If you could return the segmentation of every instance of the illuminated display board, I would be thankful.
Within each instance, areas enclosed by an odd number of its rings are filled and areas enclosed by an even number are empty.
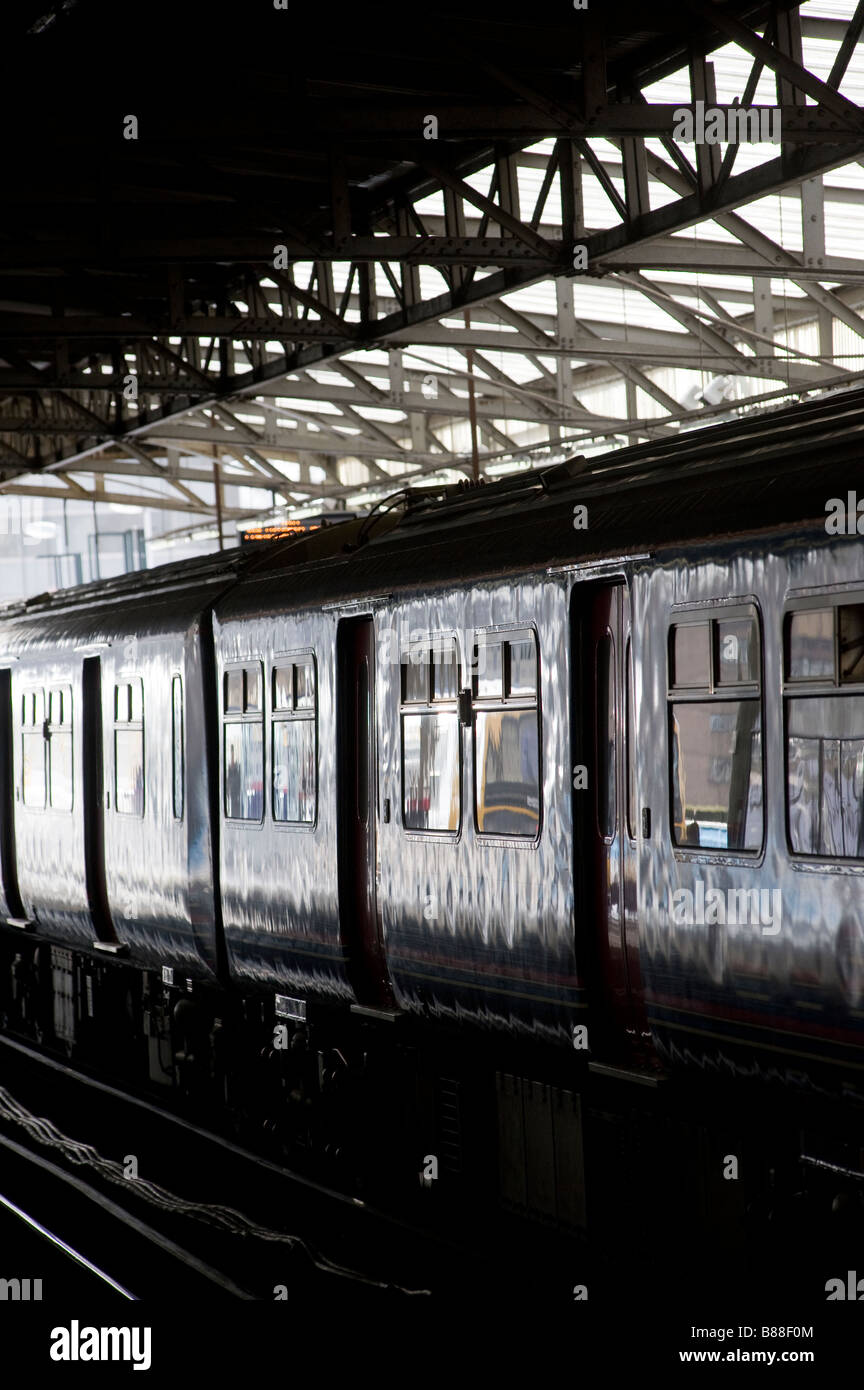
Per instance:
[[[332,525],[355,519],[355,513],[339,512],[334,514],[324,514],[298,519],[287,519],[283,522],[269,523],[244,528],[240,532],[240,543],[244,545],[266,541],[286,539],[317,530]]]

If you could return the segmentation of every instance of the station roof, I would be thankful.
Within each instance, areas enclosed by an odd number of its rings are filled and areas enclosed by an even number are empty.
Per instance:
[[[864,7],[853,2],[634,4],[562,1],[542,7],[339,5],[170,6],[158,0],[139,13],[97,0],[9,0],[0,15],[6,62],[0,241],[0,491],[169,505],[200,526],[212,520],[221,483],[241,483],[294,514],[334,506],[360,510],[403,484],[494,476],[644,440],[671,439],[712,419],[853,384],[862,377],[864,267],[859,238],[864,191]],[[673,139],[676,109],[701,102],[726,110],[731,103],[781,111],[783,143],[696,146]]]

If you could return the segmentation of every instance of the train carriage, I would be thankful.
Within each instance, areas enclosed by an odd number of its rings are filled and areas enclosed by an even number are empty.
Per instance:
[[[125,1023],[109,1010],[105,1030],[127,1027],[143,1076],[264,1125],[282,1152],[312,1165],[389,1108],[404,1134],[375,1140],[407,1172],[415,1152],[457,1152],[452,1171],[547,1219],[578,1228],[613,1126],[654,1126],[656,1114],[630,1105],[634,1086],[702,1114],[710,1076],[731,1123],[758,1128],[763,1173],[773,1163],[771,1125],[795,1153],[800,1116],[783,1090],[838,1101],[824,1132],[848,1148],[860,1142],[864,1031],[864,551],[856,526],[836,535],[825,520],[857,467],[864,394],[848,392],[798,408],[467,489],[421,489],[388,511],[289,543],[32,601],[0,615],[0,864],[8,925],[0,931],[0,984],[6,1028],[84,1048],[93,955],[113,956],[96,981],[139,979]],[[754,1077],[769,1083],[764,1123],[739,1103]],[[72,962],[58,984],[56,950]]]

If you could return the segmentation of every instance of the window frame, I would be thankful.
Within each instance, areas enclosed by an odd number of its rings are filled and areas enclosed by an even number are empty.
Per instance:
[[[146,774],[147,776],[143,680],[141,676],[114,674],[112,711],[113,799],[112,808],[115,814],[131,819],[142,821],[146,818],[147,804]],[[118,779],[117,736],[118,732],[140,732],[141,736],[142,795],[140,812],[120,811],[118,804]],[[141,719],[118,719],[118,693],[121,687],[130,687],[130,709],[135,706],[131,690],[136,684],[140,690]]]
[[[266,742],[266,722],[267,694],[264,683],[265,662],[259,656],[248,656],[223,665],[220,683],[220,703],[221,725],[220,752],[220,803],[222,820],[225,824],[248,829],[262,829],[266,821],[267,797],[266,793],[268,764]],[[234,817],[227,814],[227,770],[226,747],[227,730],[229,726],[246,724],[253,725],[257,722],[261,730],[262,764],[262,794],[261,813],[258,818]],[[226,707],[227,682],[229,675],[241,671],[242,683],[242,709],[229,711]],[[247,670],[252,667],[258,667],[260,698],[260,707],[248,709]]]
[[[186,731],[185,708],[185,694],[183,676],[181,672],[175,670],[172,674],[171,685],[171,713],[172,735],[171,780],[172,813],[174,821],[183,822],[185,814],[186,792],[186,774],[185,737]],[[178,749],[180,765],[179,789],[180,793],[180,809],[177,808],[177,791],[178,787],[177,770]],[[179,685],[179,746],[178,743],[178,707],[175,693]]]
[[[544,829],[543,784],[543,762],[540,642],[536,624],[511,624],[474,628],[474,644],[477,651],[482,638],[493,636],[498,644],[506,644],[501,663],[502,696],[476,694],[478,676],[476,659],[471,662],[471,705],[472,823],[477,843],[501,848],[538,849]],[[538,803],[537,828],[532,836],[480,830],[478,818],[478,766],[476,713],[534,710],[536,714],[538,750]],[[534,642],[536,685],[534,694],[521,694],[514,696],[509,693],[510,673],[509,643],[529,639]]]
[[[75,802],[75,783],[74,774],[75,766],[74,743],[74,699],[71,683],[59,683],[46,686],[46,699],[45,703],[46,715],[45,727],[47,732],[46,769],[46,809],[50,809],[54,814],[65,815],[73,814]],[[58,807],[54,805],[52,735],[55,731],[70,736],[70,803],[68,807]],[[60,695],[62,703],[61,721],[56,725],[51,718],[51,695]]]
[[[464,686],[466,666],[458,632],[451,628],[418,633],[412,632],[410,639],[400,646],[399,674],[398,679],[400,784],[399,799],[399,825],[403,834],[411,838],[455,843],[461,838],[464,822],[464,751],[463,728],[459,712],[459,695]],[[458,818],[456,827],[439,829],[409,826],[405,821],[405,718],[411,716],[452,714],[457,725]],[[433,651],[444,642],[451,642],[455,651],[457,667],[456,695],[451,699],[433,699]],[[422,664],[427,672],[425,701],[406,699],[406,683],[404,673],[410,661],[410,653],[420,648],[424,650],[426,657]]]
[[[270,775],[266,782],[270,791],[267,799],[270,823],[280,832],[312,834],[318,826],[320,786],[319,775],[319,668],[315,650],[311,646],[275,653],[269,664],[269,681],[266,699],[269,703],[269,724]],[[275,792],[273,781],[275,770],[274,739],[277,725],[291,722],[313,723],[314,759],[314,799],[312,820],[306,821],[277,819],[275,812]],[[297,665],[312,665],[314,688],[312,707],[297,707]],[[275,680],[277,671],[291,668],[291,708],[277,708],[275,700]]]
[[[673,608],[669,616],[666,637],[666,707],[668,806],[667,829],[674,854],[683,858],[700,860],[705,856],[723,863],[759,864],[766,851],[768,822],[767,805],[764,639],[761,607],[755,597],[748,596],[690,607]],[[674,705],[679,704],[706,704],[739,703],[748,700],[758,701],[761,752],[759,770],[762,785],[761,830],[759,845],[755,848],[690,845],[678,842],[675,835],[674,720]],[[753,681],[720,681],[719,676],[719,642],[718,623],[747,619],[753,620],[756,644],[754,663],[757,679]],[[680,627],[703,625],[709,625],[709,678],[707,686],[677,685],[673,683],[675,630]]]
[[[799,871],[832,872],[843,874],[864,874],[864,857],[830,855],[823,853],[812,854],[794,848],[792,844],[789,789],[789,700],[864,697],[864,681],[846,682],[841,681],[840,625],[839,608],[864,606],[864,595],[860,588],[817,591],[802,597],[787,597],[783,605],[781,620],[781,689],[783,756],[783,817],[786,848],[794,868]],[[789,674],[791,619],[796,613],[833,610],[834,677],[812,676],[794,679]]]
[[[47,706],[44,685],[30,684],[22,688],[20,697],[21,721],[20,725],[21,747],[21,773],[20,794],[22,808],[29,812],[42,813],[51,810],[48,795],[48,750],[45,735]],[[26,800],[25,762],[25,739],[33,739],[38,736],[42,741],[42,770],[43,796],[41,802],[34,802]],[[28,701],[32,703],[37,695],[42,697],[42,721],[35,718],[32,723],[28,722],[26,712]]]

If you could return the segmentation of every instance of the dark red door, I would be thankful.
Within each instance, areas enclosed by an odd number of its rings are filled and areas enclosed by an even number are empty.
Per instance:
[[[348,960],[349,976],[360,1005],[375,1008],[392,1008],[393,1000],[379,920],[377,900],[377,841],[378,789],[375,726],[375,664],[374,623],[370,617],[342,621],[337,638],[337,672],[339,836],[338,840],[341,938]]]
[[[638,830],[635,797],[635,729],[630,628],[629,593],[622,583],[593,590],[583,610],[584,669],[587,680],[583,686],[584,734],[588,743],[590,812],[581,819],[594,874],[587,895],[596,932],[598,985],[611,1014],[613,1038],[628,1051],[639,1052],[647,1035],[638,952],[637,843]]]
[[[97,938],[105,943],[115,943],[117,939],[111,916],[106,883],[104,817],[105,797],[101,659],[96,656],[84,658],[82,677],[83,711],[83,757],[82,776],[86,886],[91,917]]]
[[[27,919],[20,895],[18,880],[15,835],[14,777],[12,699],[11,672],[7,669],[0,671],[0,870],[7,911],[12,922],[22,922]]]

